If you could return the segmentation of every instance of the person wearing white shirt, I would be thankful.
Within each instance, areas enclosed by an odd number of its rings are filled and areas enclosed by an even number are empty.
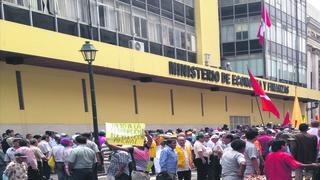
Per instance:
[[[58,176],[58,180],[63,180],[67,177],[66,176],[64,169],[64,146],[59,143],[61,142],[57,141],[57,145],[52,148],[52,154],[55,160],[55,169]]]
[[[200,180],[207,179],[208,175],[208,155],[206,147],[203,144],[203,143],[205,139],[203,134],[198,134],[196,139],[197,139],[194,145],[194,150],[195,158],[194,163],[197,168],[197,179]]]
[[[38,146],[43,154],[46,156],[47,160],[43,160],[43,170],[40,172],[42,172],[41,177],[45,177],[45,179],[50,179],[50,176],[51,170],[48,164],[48,161],[46,161],[50,158],[52,149],[51,148],[49,144],[49,136],[47,135],[43,135],[41,138],[41,140],[38,145]]]

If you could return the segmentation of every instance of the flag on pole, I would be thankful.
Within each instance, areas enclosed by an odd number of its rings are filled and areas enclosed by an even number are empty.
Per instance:
[[[298,126],[303,122],[300,106],[299,101],[297,95],[297,93],[295,93],[295,98],[293,108],[292,114],[292,118],[291,121],[294,128],[300,127]]]
[[[288,126],[290,123],[290,114],[291,113],[287,112],[284,120],[281,126],[282,127]]]
[[[259,42],[262,47],[264,43],[266,29],[267,27],[270,28],[271,26],[271,21],[266,7],[263,3],[262,12],[262,16],[261,21],[258,32],[257,37],[259,38]]]
[[[254,89],[255,95],[260,96],[261,101],[262,105],[262,109],[263,111],[267,111],[273,113],[279,120],[280,118],[280,114],[278,110],[274,104],[264,91],[249,69],[248,70],[248,71],[251,81],[253,89]]]

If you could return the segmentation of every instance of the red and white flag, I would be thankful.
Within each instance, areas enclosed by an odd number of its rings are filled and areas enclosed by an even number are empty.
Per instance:
[[[280,114],[278,110],[274,104],[264,91],[249,69],[248,70],[248,71],[251,81],[253,89],[254,89],[255,95],[260,96],[261,101],[262,105],[262,109],[263,111],[267,111],[273,113],[279,120],[280,118]]]
[[[265,32],[267,27],[270,28],[271,26],[271,22],[267,9],[265,5],[263,5],[262,12],[261,24],[260,24],[258,32],[257,37],[259,37],[259,42],[261,46],[263,46],[265,37]]]

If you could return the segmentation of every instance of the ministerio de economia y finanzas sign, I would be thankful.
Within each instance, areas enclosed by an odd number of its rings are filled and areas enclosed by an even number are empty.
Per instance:
[[[233,86],[234,87],[242,87],[251,88],[252,86],[251,82],[249,77],[247,77],[223,71],[208,69],[203,68],[174,62],[169,62],[169,75],[172,75],[185,78],[205,81],[210,82],[219,83]],[[259,81],[260,85],[262,86],[264,90],[283,94],[288,94],[289,92],[289,86],[263,81]]]
[[[143,123],[106,123],[106,137],[109,144],[116,145],[126,145],[139,146],[143,146],[145,137],[145,124]]]

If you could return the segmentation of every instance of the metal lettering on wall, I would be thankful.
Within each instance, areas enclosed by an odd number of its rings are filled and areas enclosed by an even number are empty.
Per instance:
[[[245,87],[249,88],[252,87],[251,83],[250,78],[237,75],[226,72],[222,72],[214,70],[211,70],[193,66],[182,64],[177,63],[173,62],[169,62],[169,74],[181,77],[206,81],[220,83],[234,86],[239,87]],[[290,93],[289,92],[289,86],[274,83],[262,81],[259,81],[259,82],[263,89],[268,91],[286,94]]]

